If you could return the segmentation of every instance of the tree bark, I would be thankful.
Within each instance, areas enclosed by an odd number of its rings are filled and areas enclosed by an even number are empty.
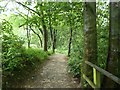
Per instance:
[[[48,34],[45,23],[44,24],[44,20],[42,20],[44,32],[44,51],[47,51],[47,43],[48,39],[46,38],[48,38]]]
[[[28,48],[30,48],[30,31],[28,27],[28,25],[26,29],[27,29],[27,34],[28,44]]]
[[[85,2],[84,5],[84,55],[81,70],[81,75],[85,74],[90,80],[93,80],[93,75],[92,68],[85,64],[85,61],[89,61],[95,64],[97,63],[97,38],[96,23],[96,2]],[[86,82],[83,77],[82,75],[81,77],[81,87],[84,88],[90,88],[90,87]]]
[[[53,34],[53,46],[52,44],[53,48],[52,46],[53,52],[54,53],[55,53],[56,43],[56,36],[57,30],[54,29]]]
[[[41,13],[42,19],[41,17],[42,21],[42,24],[44,37],[44,51],[47,51],[47,47],[48,37],[48,33],[46,27],[44,18],[44,14],[42,9],[41,7]],[[42,7],[42,3],[40,4],[41,6]]]
[[[68,56],[70,56],[71,48],[72,39],[72,35],[73,29],[72,31],[72,26],[70,24],[70,35],[68,48]]]
[[[68,47],[68,56],[70,56],[71,50],[72,39],[73,27],[73,25],[74,21],[72,17],[73,16],[69,16],[69,20],[70,24],[69,23],[70,27],[70,34]],[[70,14],[72,15],[72,10],[73,8],[71,3],[70,6],[71,4],[71,9]],[[72,24],[72,22],[73,22],[73,23]]]
[[[51,46],[53,43],[53,33],[51,21],[51,11],[49,7],[48,20],[49,18],[49,26],[51,39]],[[50,6],[50,5],[49,4],[49,6]]]
[[[119,63],[120,65],[120,29],[119,31],[120,27],[120,20],[119,22],[120,16],[120,2],[110,2],[110,23],[109,38],[109,48],[107,62],[106,70],[114,75],[115,75],[120,78],[120,68]],[[106,77],[104,82],[105,83],[103,87],[106,88],[113,88],[118,87],[118,86],[115,82]],[[120,86],[119,84],[119,88]]]
[[[27,34],[28,44],[28,48],[30,48],[30,33],[28,20],[29,11],[28,9],[27,20],[27,24],[26,28],[27,30]]]

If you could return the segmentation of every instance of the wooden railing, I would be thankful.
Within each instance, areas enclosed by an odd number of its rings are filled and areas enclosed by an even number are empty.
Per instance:
[[[84,74],[82,74],[84,79],[86,80],[91,87],[95,89],[96,88],[101,88],[101,74],[105,75],[106,76],[115,82],[119,84],[120,84],[120,78],[119,78],[105,70],[92,63],[88,61],[85,61],[86,64],[93,68],[93,82]]]

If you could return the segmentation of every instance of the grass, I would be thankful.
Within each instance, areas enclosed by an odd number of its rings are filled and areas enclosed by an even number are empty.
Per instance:
[[[21,82],[21,81],[23,82],[25,77],[28,76],[29,76],[30,73],[34,72],[36,66],[42,64],[46,59],[47,61],[48,55],[51,55],[52,53],[51,51],[45,52],[42,50],[35,48],[36,49],[32,48],[24,48],[24,49],[22,48],[21,52],[21,56],[13,58],[15,59],[13,60],[11,60],[13,64],[14,64],[18,67],[13,67],[13,68],[12,70],[8,69],[7,71],[3,71],[3,79],[2,77],[3,81],[3,87],[10,87],[13,82]],[[9,68],[7,65],[5,68]],[[9,63],[11,63],[10,60]]]

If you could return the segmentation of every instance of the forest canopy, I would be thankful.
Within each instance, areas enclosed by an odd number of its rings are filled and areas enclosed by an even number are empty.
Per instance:
[[[71,0],[65,1],[60,1],[58,2],[54,0],[53,1],[25,0],[19,0],[21,1],[13,0],[0,0],[0,25],[1,33],[0,37],[2,37],[2,50],[1,54],[2,58],[3,81],[7,77],[16,75],[16,72],[21,73],[23,68],[35,67],[37,62],[41,63],[45,61],[48,57],[50,55],[54,53],[62,53],[68,55],[68,71],[75,77],[80,78],[83,87],[90,87],[89,84],[84,81],[82,75],[85,74],[93,81],[93,74],[91,68],[85,64],[85,61],[89,61],[102,69],[106,70],[119,78],[120,78],[120,67],[118,66],[120,62],[120,54],[119,56],[120,49],[120,45],[119,39],[120,35],[119,26],[120,5],[119,2],[111,2],[108,0],[104,1],[104,0],[93,2],[82,1],[75,0],[73,3]],[[107,87],[119,87],[119,85],[101,75],[101,82],[105,81],[105,85],[100,86]],[[3,85],[8,85],[5,81]]]

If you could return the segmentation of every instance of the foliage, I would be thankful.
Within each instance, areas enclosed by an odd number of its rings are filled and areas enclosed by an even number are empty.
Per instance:
[[[97,28],[97,32],[98,38],[97,36],[98,52],[98,61],[97,63],[99,67],[100,65],[100,67],[105,69],[106,65],[107,56],[108,48],[108,41],[109,23],[108,25],[109,21],[108,8],[109,8],[107,4],[102,2],[98,2],[97,5],[97,26],[96,30]],[[72,72],[74,76],[75,75],[80,76],[81,68],[81,62],[83,58],[83,37],[84,37],[82,29],[83,29],[83,23],[82,25],[83,20],[81,17],[81,23],[77,22],[75,22],[76,28],[74,29],[78,29],[78,30],[74,31],[73,39],[72,43],[72,47],[71,56],[70,55],[69,61],[68,63],[70,72]],[[78,25],[82,27],[78,27],[77,28],[77,24],[80,24]],[[82,15],[81,13],[80,15]],[[78,31],[79,29],[80,31]],[[82,10],[82,7],[81,8]]]
[[[69,71],[73,74],[73,76],[80,78],[81,70],[81,65],[83,57],[83,41],[84,43],[83,36],[84,38],[83,33],[83,16],[82,18],[83,13],[83,9],[81,8],[83,8],[83,4],[81,2],[80,4],[79,2],[80,6],[78,6],[78,3],[72,3],[74,4],[72,5],[75,5],[73,9],[74,13],[76,13],[75,18],[73,21],[74,23],[73,30],[72,45],[70,57],[68,63],[69,67]],[[79,9],[77,10],[80,10],[79,15],[78,12],[76,9],[79,7]]]
[[[35,49],[31,48],[27,48],[23,47],[24,41],[22,38],[20,38],[12,32],[12,26],[8,21],[4,20],[2,23],[2,37],[3,35],[2,40],[2,63],[3,75],[5,76],[12,75],[12,74],[23,70],[23,68],[27,68],[28,66],[35,67],[36,62],[37,63],[41,63],[47,58],[48,54],[49,53],[45,52],[44,51],[37,48]]]
[[[79,51],[77,50],[78,53],[75,54],[75,52],[71,54],[71,58],[69,59],[68,64],[69,65],[69,72],[71,72],[73,74],[73,76],[80,78],[80,75],[81,73],[80,70],[81,70],[80,67],[81,67],[81,61],[82,61],[82,57],[79,57],[83,55],[80,55],[81,53],[79,53]],[[77,56],[74,56],[74,54]],[[79,55],[80,55],[80,56]]]
[[[75,76],[79,78],[80,78],[81,70],[80,72],[81,68],[81,65],[83,57],[83,32],[78,30],[77,30],[75,31],[74,31],[73,35],[74,33],[74,35],[72,43],[72,48],[70,57],[68,63],[69,67],[69,71],[74,75],[72,76]],[[79,33],[76,33],[77,32]]]
[[[7,21],[4,20],[2,23],[2,31],[3,29],[2,36],[3,34],[2,41],[2,52],[3,56],[2,54],[3,58],[3,62],[2,60],[3,66],[3,70],[10,70],[11,71],[15,68],[16,68],[20,60],[20,58],[19,57],[22,51],[22,49],[19,49],[23,46],[22,45],[24,42],[22,39],[13,34],[12,29],[12,28],[11,24]]]
[[[23,47],[23,45],[27,45],[28,41],[26,35],[27,37],[27,33],[26,30],[29,29],[30,31],[30,38],[31,42],[30,43],[32,47],[32,44],[37,45],[37,47],[40,47],[40,43],[45,40],[44,39],[44,35],[43,24],[42,20],[44,20],[44,23],[47,29],[48,35],[48,48],[51,49],[52,45],[50,26],[52,30],[52,34],[53,34],[53,30],[57,30],[56,37],[56,52],[61,53],[67,54],[68,50],[68,46],[70,34],[70,27],[72,27],[73,31],[72,41],[71,48],[71,53],[68,61],[69,71],[75,76],[79,77],[81,73],[80,74],[81,68],[81,64],[83,57],[83,42],[84,44],[83,21],[83,4],[79,2],[71,2],[73,3],[65,2],[58,2],[60,3],[50,2],[46,3],[42,2],[42,4],[35,1],[35,2],[27,4],[28,3],[23,3],[25,6],[22,5],[25,12],[29,12],[29,14],[25,13],[18,8],[17,10],[16,8],[17,15],[15,14],[9,16],[11,17],[7,17],[7,21],[3,19],[2,26],[2,36],[3,34],[2,41],[2,45],[3,51],[2,49],[3,65],[3,70],[6,71],[11,71],[9,72],[20,70],[28,65],[33,66],[37,65],[34,63],[38,62],[42,63],[47,56],[52,54],[51,50],[47,52],[42,51],[43,47],[39,48],[41,49],[35,48],[37,49]],[[98,2],[96,7],[97,15],[96,23],[97,33],[98,54],[98,65],[103,68],[107,67],[106,66],[106,62],[108,49],[108,43],[109,17],[109,13],[108,15],[109,9],[108,4],[102,2]],[[40,39],[41,37],[41,42],[39,43]],[[44,19],[42,18],[44,15]],[[27,6],[28,8],[25,7]],[[42,14],[43,11],[43,16]],[[71,21],[71,26],[70,24]]]
[[[29,64],[35,65],[36,61],[38,62],[42,62],[40,63],[44,62],[42,61],[46,59],[48,55],[47,54],[47,53],[43,51],[38,49],[28,48],[27,50],[26,48],[24,52],[22,52],[22,57],[24,62],[26,62],[27,65],[28,64],[31,65]],[[27,62],[28,62],[29,63],[27,63]],[[25,63],[24,63],[24,64],[25,64]]]
[[[109,7],[106,3],[100,2],[98,2],[97,5],[97,33],[98,37],[97,40],[98,44],[97,42],[98,46],[98,64],[100,67],[105,69],[106,65],[107,56],[109,55],[107,55],[108,51],[108,45],[109,31]]]

